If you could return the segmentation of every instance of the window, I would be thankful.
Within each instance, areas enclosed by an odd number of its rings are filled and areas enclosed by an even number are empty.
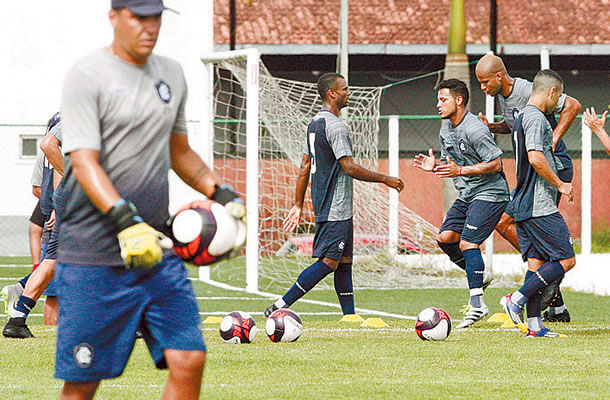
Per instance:
[[[21,135],[20,138],[20,158],[24,159],[28,159],[35,158],[37,154],[39,146],[40,141],[42,138],[42,136],[34,135]]]

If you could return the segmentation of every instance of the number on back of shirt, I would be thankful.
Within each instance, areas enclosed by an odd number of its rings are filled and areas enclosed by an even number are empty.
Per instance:
[[[316,165],[315,144],[315,139],[316,135],[315,132],[309,132],[308,135],[309,142],[311,163],[310,174],[315,174],[316,170]]]

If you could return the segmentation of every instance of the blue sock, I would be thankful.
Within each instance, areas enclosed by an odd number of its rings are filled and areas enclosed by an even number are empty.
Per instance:
[[[449,256],[450,260],[463,270],[466,270],[466,266],[465,257],[459,247],[459,242],[448,243],[437,241],[438,244],[442,251],[446,253]]]
[[[540,292],[551,283],[558,279],[562,278],[565,273],[560,263],[556,261],[550,261],[542,265],[536,272],[535,271],[519,290],[528,299],[535,295],[535,293]]]
[[[354,314],[355,312],[353,291],[352,270],[352,263],[340,263],[334,275],[334,286],[344,315],[349,314]]]
[[[16,305],[14,313],[12,313],[11,317],[20,318],[27,318],[28,315],[36,305],[36,301],[28,297],[21,295],[18,300]]]
[[[541,317],[542,299],[542,294],[539,292],[535,292],[535,294],[528,299],[527,304],[526,311],[528,319],[531,318],[537,318]],[[540,329],[535,329],[538,330]]]
[[[483,282],[483,274],[485,267],[483,259],[481,255],[481,251],[477,247],[472,249],[468,249],[462,252],[465,260],[467,278],[470,289],[477,288],[482,288]]]
[[[29,278],[32,274],[33,273],[29,273],[29,274],[19,280],[19,282],[24,289],[26,285]]]
[[[321,261],[318,261],[313,264],[301,272],[295,283],[282,298],[288,307],[295,302],[315,286],[319,282],[333,271],[327,264]]]

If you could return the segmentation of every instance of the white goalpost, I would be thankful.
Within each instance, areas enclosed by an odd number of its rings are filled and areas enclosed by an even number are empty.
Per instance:
[[[246,276],[246,291],[264,290],[270,283],[291,284],[301,269],[309,265],[314,228],[314,220],[310,197],[306,197],[302,224],[294,235],[283,231],[282,222],[293,203],[295,181],[303,153],[304,137],[308,124],[321,106],[315,83],[301,82],[273,77],[260,60],[256,49],[207,54],[201,58],[210,74],[210,105],[205,105],[201,124],[211,148],[209,163],[222,181],[231,184],[246,201],[248,224],[248,241],[245,252]],[[354,181],[354,240],[355,244],[354,283],[356,287],[428,287],[435,280],[443,286],[455,286],[454,278],[463,283],[463,275],[451,276],[451,271],[430,268],[428,255],[438,251],[435,240],[437,228],[398,202],[398,198],[381,185]],[[355,159],[362,165],[373,170],[379,169],[378,150],[379,114],[382,87],[351,87],[349,112],[345,120],[352,135]],[[398,175],[398,157],[390,158],[390,173]],[[223,262],[212,267],[212,271],[223,275]],[[397,132],[392,141],[398,146]]]

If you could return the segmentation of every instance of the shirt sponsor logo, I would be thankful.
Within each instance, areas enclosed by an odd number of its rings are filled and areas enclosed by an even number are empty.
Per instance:
[[[154,86],[156,86],[158,93],[160,97],[165,103],[169,103],[171,99],[171,92],[170,88],[165,82],[161,81],[160,81]]]
[[[81,343],[73,348],[73,356],[76,363],[80,368],[89,368],[92,364],[94,358],[95,352],[94,347],[87,343]]]
[[[471,224],[466,224],[466,227],[469,229],[473,230],[477,230],[478,228],[477,226],[469,225]]]

